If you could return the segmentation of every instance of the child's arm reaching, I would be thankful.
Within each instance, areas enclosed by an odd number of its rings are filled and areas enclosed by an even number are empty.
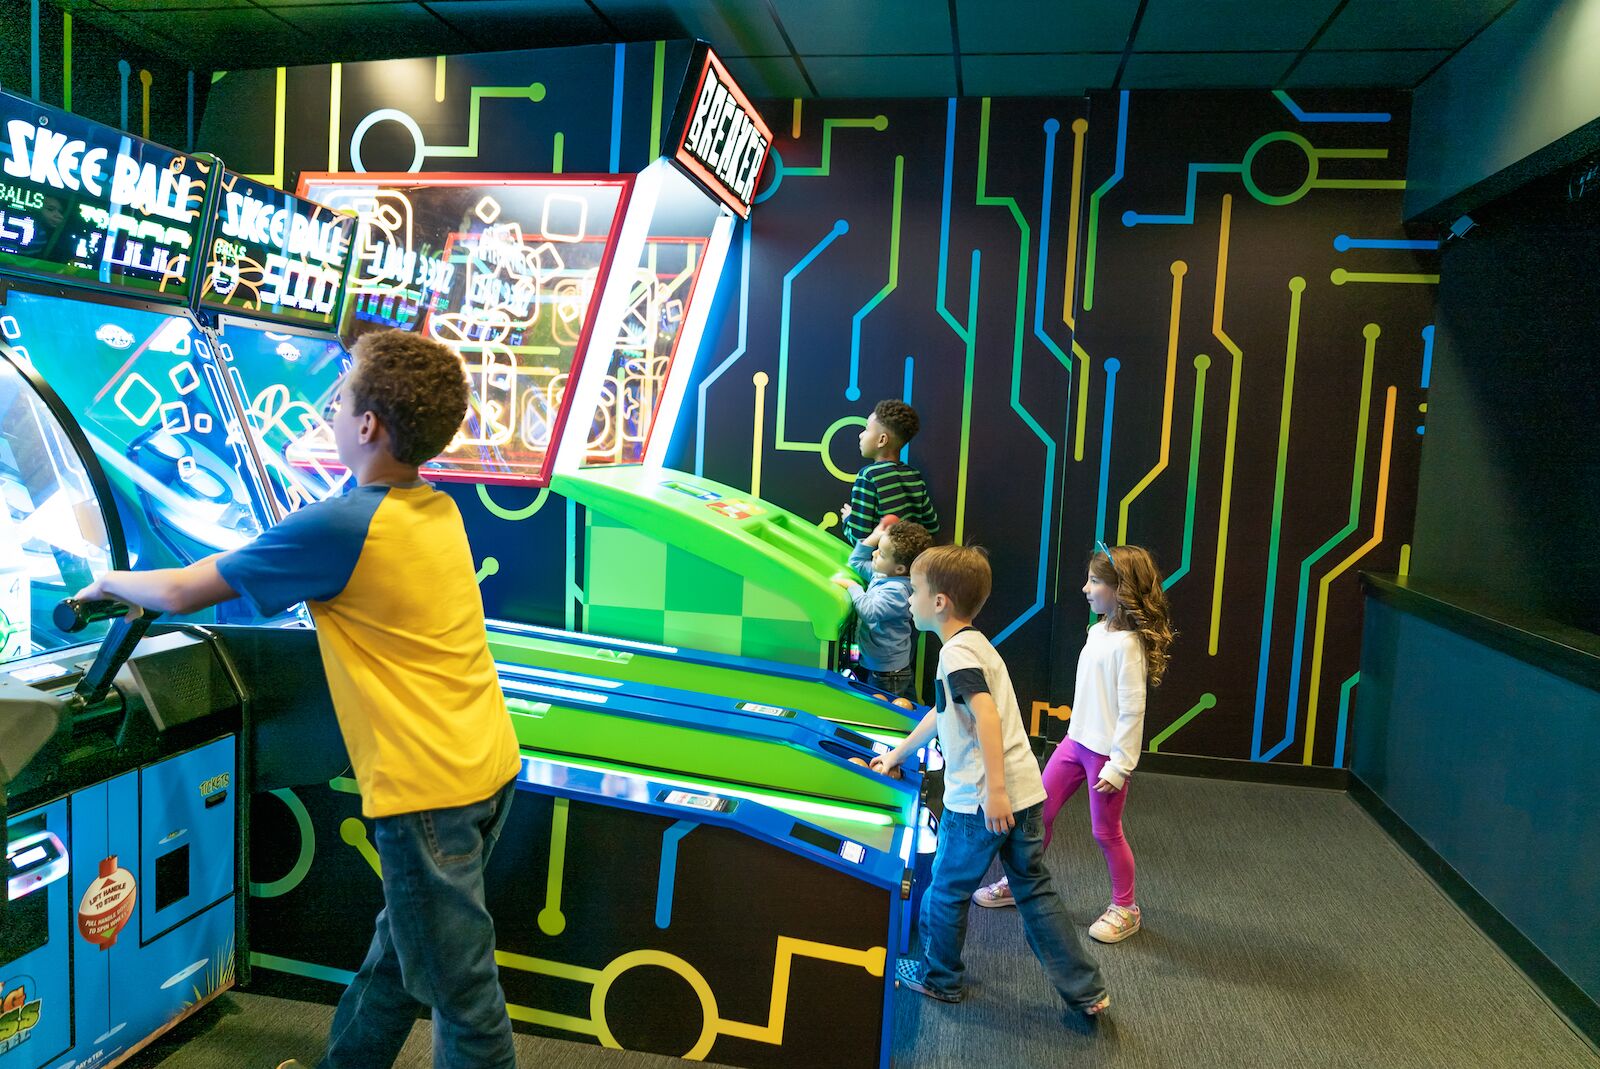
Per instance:
[[[1101,793],[1112,793],[1121,789],[1136,765],[1141,751],[1143,726],[1146,704],[1146,669],[1142,641],[1135,634],[1125,646],[1119,659],[1117,687],[1118,691],[1116,724],[1113,735],[1112,750],[1093,789]]]
[[[894,749],[887,754],[876,756],[869,765],[875,772],[886,773],[898,766],[908,757],[926,745],[936,732],[937,724],[937,712],[930,709],[915,729]]]

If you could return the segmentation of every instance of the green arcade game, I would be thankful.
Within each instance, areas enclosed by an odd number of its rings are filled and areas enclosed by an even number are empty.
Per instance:
[[[904,736],[916,725],[925,709],[889,697],[832,671],[636,641],[575,633],[546,627],[493,620],[489,622],[490,651],[500,663],[565,671],[802,711],[867,733],[886,732]]]

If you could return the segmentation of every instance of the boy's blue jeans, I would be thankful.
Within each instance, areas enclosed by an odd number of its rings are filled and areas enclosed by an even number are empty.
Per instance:
[[[922,900],[921,937],[926,967],[925,986],[946,995],[961,996],[965,968],[961,960],[971,897],[998,854],[1022,917],[1028,942],[1060,996],[1075,1010],[1092,1005],[1105,991],[1098,967],[1090,960],[1044,865],[1042,803],[1015,813],[1015,827],[1001,836],[988,831],[982,813],[968,814],[946,809],[940,821],[938,844],[929,885]]]
[[[865,681],[868,686],[887,693],[894,697],[902,697],[916,701],[914,671],[913,666],[909,666],[893,671],[882,672],[874,670],[865,670]]]
[[[515,1069],[512,1030],[494,956],[494,925],[485,905],[484,868],[509,814],[515,780],[481,802],[456,808],[425,811],[375,819],[373,839],[381,862],[385,907],[377,916],[373,941],[361,969],[339,1002],[321,1069],[389,1069],[410,1033],[420,1005],[433,1010],[433,1069]]]

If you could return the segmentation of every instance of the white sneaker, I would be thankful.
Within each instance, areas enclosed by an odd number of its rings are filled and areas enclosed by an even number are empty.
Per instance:
[[[1090,926],[1089,933],[1092,938],[1103,943],[1117,943],[1137,932],[1141,926],[1141,913],[1137,906],[1131,907],[1124,907],[1113,904]]]
[[[981,887],[973,894],[972,899],[977,905],[989,908],[1001,908],[1015,905],[1015,900],[1009,888],[1008,878],[1004,877],[989,885]]]

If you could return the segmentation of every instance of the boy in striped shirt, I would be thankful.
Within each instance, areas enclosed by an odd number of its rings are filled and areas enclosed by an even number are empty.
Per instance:
[[[917,523],[935,537],[939,531],[938,517],[921,472],[898,459],[901,449],[916,435],[920,424],[916,412],[910,405],[898,400],[890,399],[878,402],[859,439],[862,458],[868,462],[858,473],[852,488],[850,503],[841,510],[846,538],[854,546],[874,530],[886,514]]]

